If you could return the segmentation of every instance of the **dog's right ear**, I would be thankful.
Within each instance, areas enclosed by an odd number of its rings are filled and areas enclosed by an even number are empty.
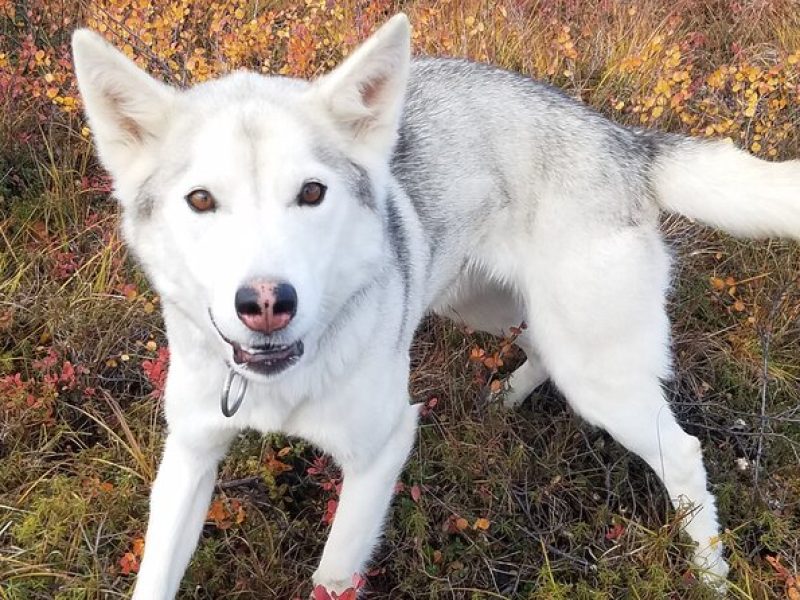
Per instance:
[[[411,57],[411,38],[410,25],[407,16],[401,13],[389,20],[358,48],[340,65],[331,72],[314,82],[312,92],[324,111],[331,116],[335,125],[366,158],[373,156],[388,157],[396,138],[405,96]]]
[[[165,129],[166,123],[177,96],[176,90],[152,78],[97,34],[87,29],[80,29],[73,32],[72,43],[75,71],[86,114],[97,144],[99,157],[112,176],[117,180],[121,178],[147,156],[146,150],[159,140]]]

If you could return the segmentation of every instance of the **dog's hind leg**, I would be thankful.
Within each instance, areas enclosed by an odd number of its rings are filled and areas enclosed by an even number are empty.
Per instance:
[[[548,374],[527,332],[523,332],[514,342],[523,350],[526,356],[525,362],[512,372],[506,381],[507,389],[503,392],[502,401],[505,407],[511,409],[519,407],[526,398],[538,387],[548,379]]]
[[[507,286],[497,282],[481,280],[477,274],[465,274],[455,288],[459,291],[435,312],[464,324],[476,331],[482,331],[498,336],[507,336],[512,327],[519,327],[525,320],[525,312],[518,296]],[[540,385],[549,378],[539,357],[529,332],[523,330],[515,340],[515,344],[526,354],[526,361],[521,365],[507,378],[505,388],[498,392],[489,395],[499,397],[506,408],[516,408]]]
[[[668,280],[668,257],[656,230],[628,228],[566,239],[562,231],[555,246],[539,246],[519,272],[522,288],[528,290],[529,329],[548,372],[576,412],[589,422],[607,430],[618,442],[644,459],[662,480],[675,507],[692,507],[684,522],[685,530],[698,545],[693,559],[707,582],[724,586],[728,568],[722,557],[715,500],[707,489],[706,474],[699,441],[682,430],[665,399],[660,380],[670,374],[669,325],[663,302]]]

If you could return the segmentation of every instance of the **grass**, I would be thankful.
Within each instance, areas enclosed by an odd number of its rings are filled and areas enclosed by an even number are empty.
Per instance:
[[[0,0],[0,459],[0,599],[62,599],[123,598],[132,586],[147,514],[147,496],[162,442],[160,394],[167,357],[157,299],[120,244],[115,208],[82,119],[66,43],[78,23],[95,27],[157,74],[174,82],[196,82],[240,66],[307,77],[325,71],[389,14],[403,8],[412,18],[416,51],[485,60],[550,81],[620,122],[704,136],[724,136],[768,159],[800,156],[800,14],[790,0],[599,3],[434,0],[289,4],[230,0],[191,3],[108,0],[16,3]],[[368,581],[372,598],[709,598],[688,571],[689,546],[657,478],[643,463],[573,415],[555,389],[545,386],[520,411],[509,413],[483,399],[489,371],[469,356],[477,345],[494,354],[503,343],[432,318],[423,324],[415,344],[412,395],[429,406]],[[800,570],[800,249],[790,242],[741,242],[670,216],[663,224],[677,261],[672,301],[676,377],[666,384],[675,410],[687,430],[701,438],[729,549],[733,598],[793,598],[791,577]],[[181,589],[181,598],[304,597],[328,528],[326,513],[335,496],[336,470],[301,440],[243,434],[222,467],[213,509]],[[513,352],[499,376],[519,361]]]

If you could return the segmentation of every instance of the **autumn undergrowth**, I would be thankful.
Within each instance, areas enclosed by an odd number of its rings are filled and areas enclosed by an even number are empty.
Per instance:
[[[75,25],[90,25],[159,77],[181,86],[239,68],[308,77],[325,72],[389,15],[401,8],[412,18],[415,52],[483,60],[551,82],[621,123],[709,137],[727,137],[762,158],[779,160],[800,155],[800,12],[791,0],[692,0],[627,2],[426,0],[408,2],[308,1],[303,4],[241,0],[62,0],[0,1],[0,519],[0,599],[113,599],[130,593],[141,554],[149,490],[162,442],[161,396],[169,357],[157,298],[122,246],[108,180],[97,164],[72,73],[67,41]],[[424,405],[419,437],[397,491],[384,541],[365,580],[369,598],[711,598],[689,569],[690,546],[657,478],[642,462],[575,416],[555,389],[546,384],[519,411],[507,412],[485,398],[521,358],[507,342],[467,331],[431,317],[421,327],[413,352],[412,397]],[[800,558],[800,249],[789,241],[744,242],[670,216],[663,227],[676,259],[671,307],[676,375],[665,387],[685,429],[701,438],[728,545],[733,598],[800,598]],[[302,440],[245,434],[224,462],[201,542],[180,590],[183,598],[304,598],[335,510],[340,482],[336,466]]]

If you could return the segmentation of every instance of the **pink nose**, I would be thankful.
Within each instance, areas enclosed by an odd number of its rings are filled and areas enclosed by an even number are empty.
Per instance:
[[[240,287],[237,291],[235,297],[235,306],[238,317],[249,329],[262,333],[270,334],[286,327],[295,315],[297,308],[297,296],[295,288],[289,283],[266,280],[254,280]]]

